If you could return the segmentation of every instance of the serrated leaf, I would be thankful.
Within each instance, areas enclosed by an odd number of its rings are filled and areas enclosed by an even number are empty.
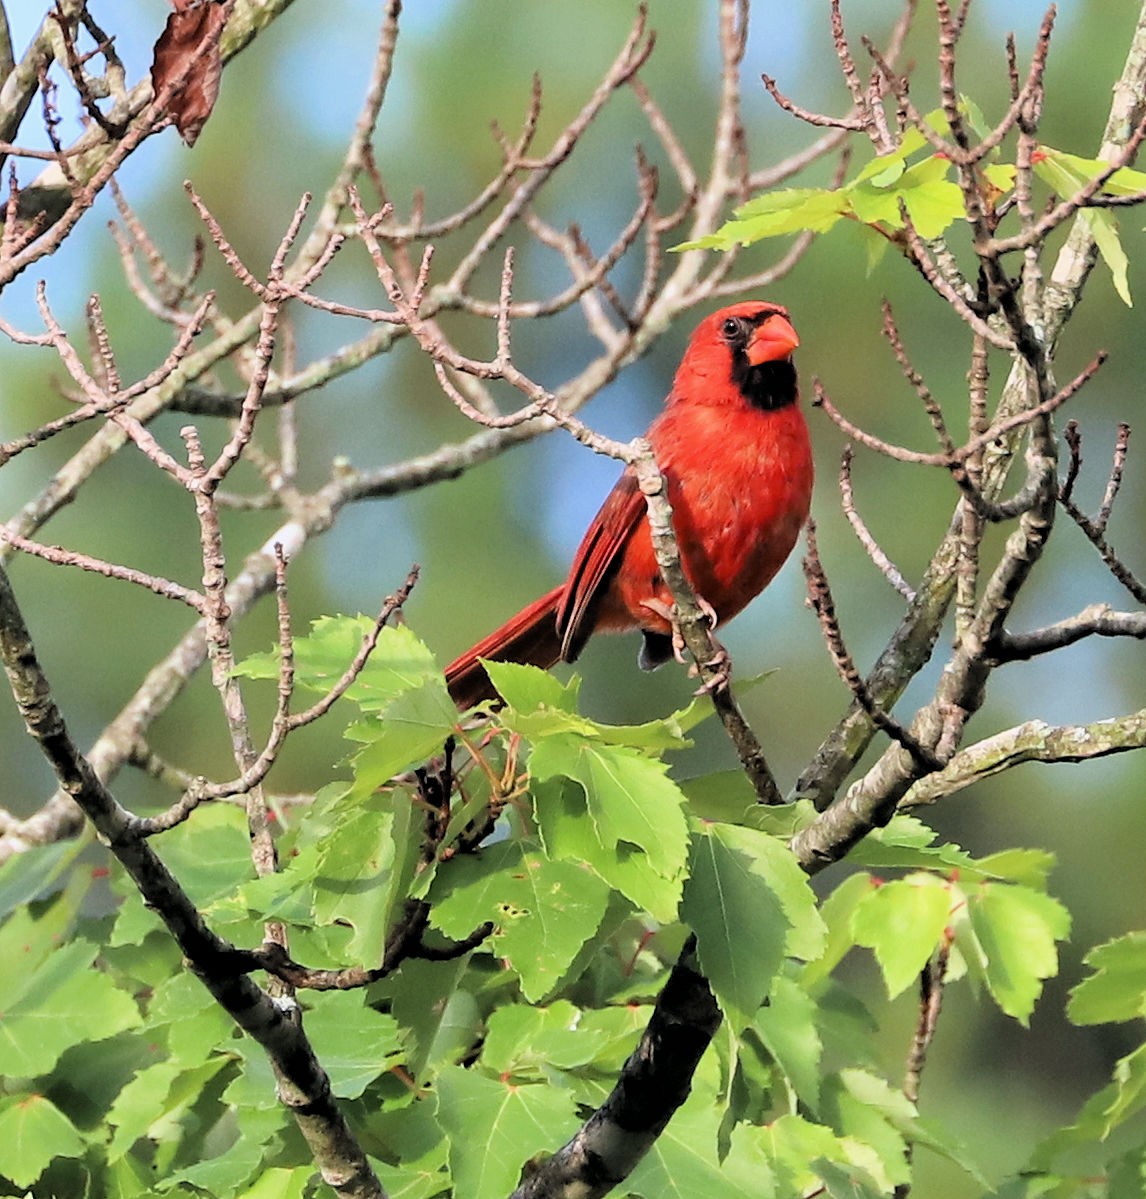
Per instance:
[[[623,1185],[625,1194],[640,1196],[644,1199],[695,1199],[699,1196],[717,1196],[721,1199],[768,1199],[776,1193],[769,1166],[755,1139],[741,1128],[733,1131],[728,1152],[722,1160],[718,1157],[719,1110],[707,1097],[694,1093],[679,1110]]]
[[[895,1091],[882,1079],[863,1071],[848,1068],[825,1081],[823,1105],[824,1118],[838,1133],[851,1161],[863,1167],[876,1180],[879,1195],[891,1194],[897,1185],[908,1183],[911,1177],[904,1136],[897,1124],[909,1128],[913,1122],[914,1108],[901,1092]]]
[[[1088,1025],[1130,1020],[1146,1014],[1146,932],[1136,931],[1097,947],[1088,954],[1083,961],[1095,971],[1071,991],[1066,1014],[1075,1024]]]
[[[697,936],[699,962],[734,1033],[739,1033],[753,1018],[769,992],[783,962],[788,926],[781,904],[769,885],[762,864],[728,835],[736,826],[714,825],[703,829],[695,838],[694,851],[681,905],[681,917]]]
[[[507,959],[520,976],[523,993],[531,1000],[541,999],[558,983],[584,943],[594,935],[606,911],[609,898],[608,888],[585,867],[570,861],[555,861],[515,841],[504,841],[485,848],[480,854],[454,858],[447,869],[440,871],[431,890],[433,926],[458,941],[469,935],[484,920],[494,921],[495,930],[488,944],[494,953]]]
[[[517,1004],[504,1005],[490,1014],[481,1056],[482,1066],[503,1077],[549,1079],[552,1069],[573,1070],[591,1063],[608,1043],[609,1034],[603,1029],[581,1027],[582,1012],[568,1001],[557,1001],[546,1007],[533,1007]]]
[[[904,204],[918,233],[925,238],[937,237],[951,224],[965,215],[961,190],[946,178],[951,168],[949,160],[933,155],[902,172],[885,172],[867,180],[859,179],[844,189],[850,209],[859,220],[868,224],[882,223],[892,228],[900,228],[904,225],[899,203]],[[887,183],[878,182],[886,177]]]
[[[388,981],[393,1013],[413,1043],[408,1046],[408,1068],[417,1080],[426,1077],[441,1063],[455,1063],[470,1052],[479,1039],[482,1031],[482,1017],[473,995],[459,985],[466,971],[466,959],[442,962],[430,962],[413,959],[404,962],[400,971]]]
[[[375,794],[356,800],[350,797],[341,805],[338,823],[315,854],[315,872],[313,880],[314,919],[321,924],[347,923],[355,930],[350,945],[355,958],[373,964],[381,962],[394,905],[387,892],[394,873],[396,846],[393,831],[393,796]]]
[[[379,712],[378,719],[363,727],[369,730],[370,741],[352,757],[354,773],[353,793],[358,796],[366,795],[389,781],[402,771],[440,752],[447,738],[453,734],[459,716],[441,676],[434,676],[397,696]]]
[[[0,1173],[20,1187],[32,1185],[55,1157],[80,1157],[86,1149],[86,1141],[72,1122],[48,1099],[41,1095],[15,1096],[0,1104]]]
[[[975,871],[984,877],[1019,883],[1036,890],[1045,890],[1048,877],[1056,861],[1054,853],[1040,849],[1023,849],[1015,848],[997,852],[978,860],[974,865]]]
[[[611,846],[625,843],[640,850],[657,873],[670,880],[682,875],[688,854],[688,831],[680,788],[667,776],[667,765],[623,746],[601,745],[565,735],[546,739],[534,745],[529,757],[530,773],[542,782],[561,775],[578,783],[584,792],[588,811],[602,845]]]
[[[88,848],[89,840],[85,835],[58,841],[44,846],[32,845],[22,852],[12,854],[0,866],[0,919],[4,919],[15,910],[43,897],[70,869],[78,856]]]
[[[800,1101],[813,1111],[817,1108],[820,1096],[820,1064],[823,1052],[823,1045],[817,1026],[817,1007],[808,992],[791,978],[781,975],[774,984],[768,1004],[760,1009],[755,1018],[754,1027]]]
[[[751,1021],[770,990],[787,952],[791,952],[793,936],[803,923],[805,934],[816,920],[814,899],[801,873],[800,881],[805,897],[786,879],[778,887],[778,881],[786,872],[782,863],[785,856],[795,864],[785,847],[768,835],[734,825],[712,824],[696,829],[689,876],[685,885],[681,914],[697,937],[699,961],[734,1032],[738,1032]]]
[[[438,1077],[438,1119],[450,1142],[449,1158],[456,1194],[472,1199],[500,1199],[514,1189],[523,1168],[532,1156],[562,1143],[577,1126],[572,1095],[544,1085],[512,1085],[489,1078],[473,1070],[447,1066]]]
[[[820,915],[826,930],[826,937],[822,951],[801,970],[800,975],[804,987],[813,992],[855,944],[852,919],[855,911],[876,884],[867,873],[856,873],[847,878],[833,890],[821,906]]]
[[[691,716],[691,708],[665,718],[638,725],[608,725],[570,711],[544,705],[529,711],[507,708],[501,713],[500,722],[505,728],[536,743],[548,737],[564,734],[583,740],[633,748],[655,753],[689,747],[692,743],[685,737],[679,718]]]
[[[315,1175],[315,1170],[313,1166],[290,1168],[272,1167],[264,1171],[253,1186],[236,1195],[236,1199],[302,1199],[308,1184]]]
[[[1002,1010],[1026,1025],[1045,979],[1057,973],[1058,963],[1055,942],[1069,935],[1070,915],[1059,902],[1044,894],[1022,886],[985,882],[968,895],[968,911],[972,928],[985,956],[985,979],[991,994]]]
[[[177,1117],[195,1103],[210,1080],[228,1065],[228,1058],[219,1055],[195,1068],[187,1069],[174,1061],[163,1061],[140,1072],[121,1090],[107,1116],[107,1123],[115,1129],[107,1150],[109,1161],[114,1161],[127,1154],[137,1140],[145,1136],[156,1141],[171,1140],[182,1136]]]
[[[828,1128],[795,1115],[784,1115],[762,1128],[752,1130],[776,1176],[778,1195],[802,1195],[820,1187],[833,1162],[849,1163],[849,1148]]]
[[[551,673],[529,665],[483,659],[483,665],[492,683],[504,701],[520,713],[527,713],[539,708],[550,707],[569,714],[576,714],[581,679],[575,674],[567,684],[563,684]]]
[[[58,947],[54,954],[22,980],[22,986],[0,1014],[0,1057],[3,1073],[11,1077],[36,1077],[51,1071],[65,1051],[80,1041],[99,1041],[140,1025],[141,1019],[137,1005],[128,993],[119,989],[108,975],[93,967],[98,948],[81,939]]]
[[[889,998],[893,999],[915,981],[941,941],[948,922],[952,898],[950,889],[935,876],[918,873],[896,880],[870,890],[856,907],[851,920],[856,943],[872,949],[883,975]]]
[[[807,230],[826,231],[844,215],[845,204],[839,192],[816,188],[784,189],[761,196],[738,209],[736,218],[727,222],[712,234],[674,247],[678,251],[702,248],[726,250],[738,245],[749,245],[763,238]]]
[[[1034,159],[1034,169],[1037,175],[1064,199],[1070,198],[1110,165],[1100,160],[1088,160],[1043,146]],[[1128,260],[1120,241],[1117,222],[1112,212],[1097,209],[1080,212],[1079,217],[1089,228],[1100,254],[1110,270],[1116,291],[1126,305],[1132,306],[1128,280]],[[1108,194],[1132,194],[1146,185],[1146,175],[1123,167],[1111,177],[1101,189]]]
[[[545,852],[552,859],[586,865],[606,884],[662,924],[675,920],[681,896],[684,874],[668,879],[656,871],[643,851],[623,844],[604,845],[589,815],[584,789],[569,780],[558,778],[548,782],[535,780],[533,786],[535,814]]]
[[[345,697],[367,712],[382,710],[400,694],[420,686],[439,673],[431,652],[406,625],[388,626],[381,630],[374,650],[359,676],[346,691]],[[317,692],[326,692],[340,679],[361,648],[364,636],[373,629],[373,618],[359,615],[322,617],[315,621],[308,636],[296,639],[293,644],[296,685]],[[277,679],[279,674],[279,655],[275,652],[251,655],[236,667],[236,674],[250,678]]]
[[[329,1077],[335,1095],[349,1099],[358,1098],[375,1078],[401,1063],[402,1055],[399,1028],[394,1017],[365,1005],[365,992],[331,992],[310,994],[304,1020],[304,1026]]]

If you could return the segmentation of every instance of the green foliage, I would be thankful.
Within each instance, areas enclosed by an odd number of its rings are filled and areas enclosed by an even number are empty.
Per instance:
[[[724,251],[753,244],[767,238],[806,232],[824,233],[846,218],[874,232],[869,245],[869,265],[873,265],[906,226],[904,212],[922,239],[937,239],[967,216],[955,166],[945,155],[936,152],[921,130],[909,126],[895,151],[871,159],[848,181],[838,187],[782,189],[757,196],[735,210],[735,216],[712,234],[677,246],[676,250],[709,249]],[[1036,176],[1060,199],[1069,199],[1110,169],[1108,162],[1083,158],[1043,145],[1036,153],[1032,164]],[[1117,220],[1109,209],[1091,208],[1083,213],[1120,298],[1128,307],[1132,303],[1128,278],[1128,259],[1120,240]],[[988,192],[1001,199],[1013,190],[1017,170],[1014,163],[985,161],[978,169]],[[1123,167],[1104,180],[1098,193],[1115,196],[1136,194],[1146,188],[1146,173]],[[936,109],[925,120],[936,133],[947,131],[944,113]],[[962,108],[975,124],[977,109],[964,99]]]
[[[413,1199],[452,1194],[488,1199],[510,1193],[530,1159],[558,1147],[606,1096],[648,1021],[656,997],[689,932],[725,1020],[683,1107],[622,1190],[632,1196],[883,1196],[913,1180],[911,1148],[945,1155],[985,1190],[973,1157],[942,1130],[922,1122],[901,1088],[898,1063],[880,1061],[850,959],[869,952],[892,999],[913,985],[927,966],[1025,1024],[1057,962],[1070,917],[1046,889],[1052,858],[1039,851],[1011,850],[978,859],[903,816],[856,849],[855,869],[819,901],[786,842],[814,813],[759,809],[736,773],[678,784],[666,761],[703,713],[697,706],[639,726],[602,725],[576,712],[577,688],[526,666],[491,667],[505,704],[485,727],[457,717],[430,653],[404,628],[385,630],[365,672],[347,693],[348,777],[328,786],[280,831],[281,873],[254,878],[242,811],[228,804],[202,808],[156,843],[214,928],[241,945],[258,945],[266,918],[287,924],[294,958],[313,967],[378,966],[394,931],[424,904],[428,958],[409,958],[366,990],[302,993],[303,1025],[391,1195]],[[275,1097],[270,1067],[181,964],[169,938],[123,877],[114,874],[110,914],[90,917],[93,878],[58,848],[26,854],[0,870],[0,955],[22,966],[0,978],[0,1026],[5,1074],[0,1119],[0,1194],[54,1195],[68,1179],[74,1193],[268,1198],[321,1194],[303,1142]],[[1097,1153],[1112,1178],[1134,1178],[1142,1162],[1112,1135],[1146,1106],[1146,1046],[1130,1053],[1074,1121],[1044,1141],[1004,1195],[1067,1194]],[[1146,982],[1146,934],[1133,934],[1093,950],[1068,1012],[1081,1023],[1140,1019]],[[323,620],[295,647],[299,686],[320,690],[342,675],[368,625],[345,618]],[[429,777],[443,778],[446,738],[455,793],[447,809],[417,777],[391,777],[435,753]],[[262,655],[243,665],[248,678],[276,679],[278,662]],[[448,953],[488,921],[493,929],[473,950]]]

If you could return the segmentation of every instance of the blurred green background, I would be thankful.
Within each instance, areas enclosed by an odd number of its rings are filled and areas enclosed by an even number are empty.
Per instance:
[[[1060,858],[1053,888],[1076,916],[1063,967],[1027,1031],[1011,1025],[953,987],[924,1082],[923,1107],[957,1126],[992,1173],[1017,1167],[1039,1134],[1070,1115],[1132,1043],[1116,1030],[1072,1030],[1061,1018],[1062,1002],[1088,947],[1146,922],[1141,860],[1145,765],[1136,754],[1082,767],[1026,767],[925,812],[943,834],[980,853],[1016,844],[1045,846]],[[292,568],[296,626],[324,612],[374,610],[417,560],[423,575],[406,617],[444,662],[556,580],[618,469],[558,433],[516,449],[452,482],[352,510]],[[302,191],[323,192],[338,165],[367,80],[377,33],[378,4],[299,2],[225,73],[219,105],[192,152],[168,130],[131,159],[120,183],[162,247],[180,265],[200,229],[180,184],[190,177],[256,274],[269,258]],[[634,5],[619,1],[409,0],[376,153],[399,211],[421,187],[431,217],[469,199],[498,168],[491,120],[513,132],[523,115],[534,71],[545,86],[539,148],[580,108],[626,35]],[[767,297],[790,306],[803,340],[797,361],[805,381],[816,375],[852,420],[895,441],[930,449],[928,424],[879,335],[881,296],[891,298],[915,362],[958,425],[968,359],[963,328],[903,263],[890,255],[869,275],[861,240],[850,227],[833,229]],[[11,571],[40,652],[77,739],[89,743],[188,624],[182,609],[127,586],[21,559]],[[790,784],[848,700],[825,654],[795,560],[725,635],[741,677],[776,670],[745,704],[784,788]],[[318,484],[336,454],[364,467],[396,461],[470,433],[409,345],[300,404],[304,482]],[[200,574],[193,514],[178,490],[130,450],[98,474],[40,538],[191,582]],[[765,71],[805,107],[843,113],[847,97],[831,52],[826,5],[756,2],[743,72],[753,165],[764,165],[807,143],[815,134],[776,109],[757,80]],[[1064,381],[1103,347],[1111,360],[1071,410],[1085,436],[1080,499],[1092,510],[1102,495],[1117,422],[1136,422],[1146,351],[1136,311],[1122,306],[1100,265],[1063,340],[1058,371]],[[999,671],[971,732],[979,737],[1030,717],[1060,722],[1100,719],[1142,706],[1140,647],[1094,640],[1040,662]],[[1132,2],[1064,0],[1052,52],[1043,133],[1046,143],[1087,157],[1095,153],[1137,12]],[[125,286],[105,222],[115,214],[106,195],[54,259],[39,266],[57,315],[81,344],[84,298],[99,291],[126,380],[145,373],[167,352],[169,333],[144,316]],[[576,220],[598,251],[610,242],[635,205],[634,146],[657,150],[632,95],[619,94],[544,197],[540,211],[559,227]],[[717,64],[714,0],[652,0],[657,50],[642,74],[701,170],[711,147]],[[902,603],[868,562],[841,517],[835,483],[842,437],[820,412],[810,413],[820,472],[814,510],[847,641],[861,669],[879,652],[900,616]],[[955,491],[946,476],[859,454],[854,471],[859,507],[909,581],[917,578],[948,521]],[[594,643],[580,662],[585,706],[601,719],[642,720],[684,702],[691,687],[678,669],[647,676],[635,670],[636,640]],[[1015,627],[1032,627],[1098,600],[1129,602],[1065,519],[1016,613]],[[961,51],[960,85],[993,119],[1005,107],[1005,30],[1028,52],[1042,11],[1039,4],[978,0]],[[693,322],[686,320],[584,410],[591,425],[620,438],[640,432],[657,410]],[[156,749],[187,770],[229,776],[225,728],[206,678],[199,678],[151,733]],[[50,351],[0,346],[0,439],[59,415],[61,371]],[[522,366],[555,387],[593,353],[575,315],[517,331]],[[50,792],[49,775],[6,701],[0,705],[3,806],[30,814]],[[135,78],[145,71],[168,5],[160,0],[92,4]],[[283,793],[319,787],[344,752],[335,727],[303,732],[271,781]],[[82,442],[82,430],[14,460],[0,475],[0,512],[7,519]],[[1126,481],[1110,538],[1140,570],[1145,478],[1133,441]],[[561,263],[519,237],[518,299],[549,294],[566,284]],[[933,105],[934,17],[925,3],[908,46],[918,106]],[[300,360],[319,355],[363,330],[304,311],[297,324]],[[360,255],[348,255],[319,290],[374,305],[379,292]],[[882,1008],[881,1047],[894,1077],[911,1035],[913,999]],[[892,0],[845,0],[849,33],[884,37],[899,8]],[[234,563],[275,529],[274,513],[230,515],[227,552]],[[712,726],[676,764],[682,776],[733,764],[729,746]],[[976,1193],[941,1162],[923,1154],[918,1193],[942,1199]],[[1135,296],[1146,294],[1141,214],[1131,210],[1120,219]],[[26,330],[36,328],[30,276],[7,290],[0,313]],[[211,251],[205,272],[229,316],[245,311],[246,298]],[[115,782],[118,796],[139,808],[168,802],[153,785],[128,771]],[[237,636],[241,653],[269,645],[274,621],[266,603]],[[31,0],[7,6],[19,48],[41,14]],[[937,666],[914,683],[897,714],[928,697]],[[878,1004],[875,974],[862,960],[849,966]],[[186,417],[171,416],[156,426],[170,447]],[[762,267],[778,250],[764,243],[745,256]],[[616,274],[622,289],[637,280],[637,262]]]

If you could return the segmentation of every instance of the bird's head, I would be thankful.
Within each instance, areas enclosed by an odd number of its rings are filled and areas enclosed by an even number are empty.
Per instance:
[[[795,402],[798,392],[792,355],[800,341],[784,307],[759,301],[746,301],[714,312],[698,325],[686,351],[673,387],[673,400],[688,396],[694,401],[715,404],[744,404],[770,411]]]

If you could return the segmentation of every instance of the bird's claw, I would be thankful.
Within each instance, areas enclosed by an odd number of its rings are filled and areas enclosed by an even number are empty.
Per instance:
[[[653,597],[642,601],[643,606],[669,623],[671,627],[673,657],[677,662],[688,667],[690,676],[695,677],[699,672],[698,667],[685,656],[686,644],[673,607]],[[731,661],[723,646],[711,638],[718,651],[714,658],[703,664],[707,669],[719,666],[719,671],[696,694],[709,693],[726,685],[731,673]],[[703,596],[696,595],[696,603],[711,630],[716,628],[719,620],[716,610]]]
[[[727,688],[730,682],[732,670],[732,660],[726,649],[716,641],[715,644],[718,652],[710,659],[703,664],[704,669],[713,671],[712,675],[704,681],[694,694],[698,696],[709,695]],[[700,669],[694,665],[690,670],[690,674],[694,676],[700,674]]]

